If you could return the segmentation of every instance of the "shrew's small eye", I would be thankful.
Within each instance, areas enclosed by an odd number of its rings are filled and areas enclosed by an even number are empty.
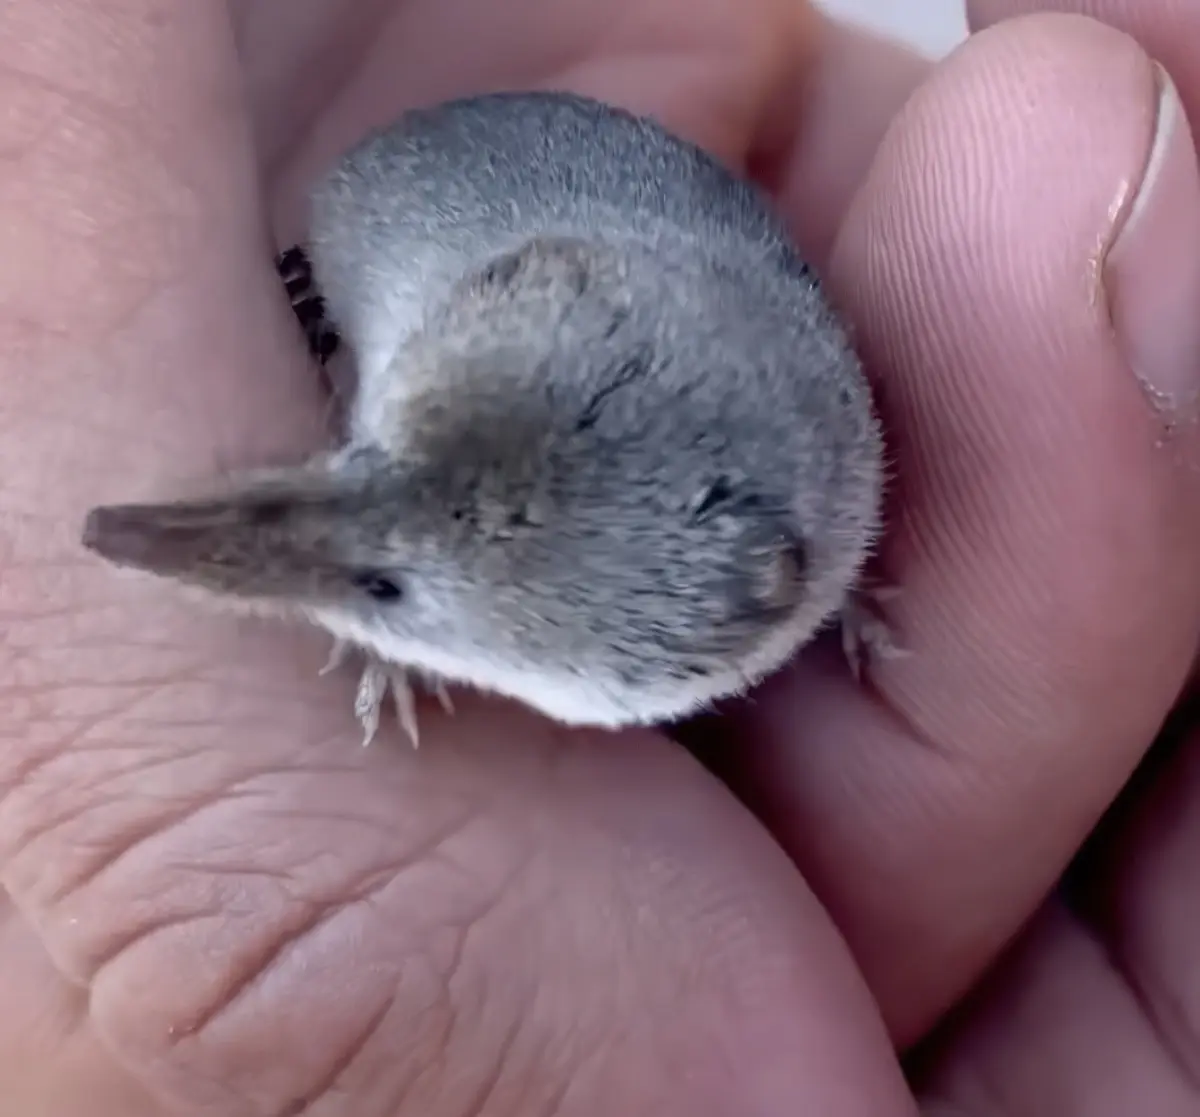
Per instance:
[[[403,594],[399,585],[391,578],[384,574],[374,571],[362,571],[354,575],[351,579],[351,583],[369,597],[378,602],[387,603],[399,600]]]

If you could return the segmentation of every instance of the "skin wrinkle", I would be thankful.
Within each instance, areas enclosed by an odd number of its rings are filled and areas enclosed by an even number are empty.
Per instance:
[[[422,842],[407,851],[404,864],[385,865],[366,874],[366,882],[380,879],[384,882],[376,886],[366,885],[366,896],[359,894],[361,886],[356,886],[353,877],[339,876],[337,889],[348,903],[359,902],[399,879],[406,868],[423,863],[434,850],[462,832],[472,819],[469,813],[461,818],[454,818],[439,829],[423,837]],[[195,825],[204,810],[223,806],[236,798],[247,798],[246,790],[233,787],[218,790],[203,801],[192,805],[187,811],[171,820],[171,826]],[[121,858],[136,852],[142,841],[158,835],[166,836],[160,826],[151,834],[140,836],[128,845],[119,849],[97,872],[119,871]],[[94,882],[94,877],[89,877],[77,883],[71,891],[76,894],[86,885]],[[322,905],[333,902],[329,899],[310,896],[308,901]],[[296,883],[298,877],[294,872],[286,878]],[[301,900],[304,896],[293,894],[292,900]],[[262,799],[269,801],[269,795],[262,795]]]
[[[96,847],[97,857],[75,875],[62,874],[57,888],[41,895],[38,900],[51,909],[68,898],[76,899],[108,872],[120,872],[124,858],[145,854],[144,846],[174,827],[193,824],[206,810],[236,801],[255,802],[260,798],[260,794],[234,788],[218,788],[199,796],[193,795],[174,812],[165,812],[160,816],[149,816],[138,828],[130,827],[118,843],[110,839]],[[88,810],[93,811],[106,804],[92,800]],[[71,844],[76,851],[84,848],[78,841]],[[121,799],[114,797],[110,802],[117,803]]]
[[[456,1101],[452,1112],[477,1117],[493,1114],[557,1114],[564,1099],[588,1079],[591,1066],[602,1083],[608,1077],[602,1073],[613,1051],[646,1051],[646,1043],[634,1043],[628,1030],[614,1031],[607,1021],[621,1018],[621,1012],[604,1009],[602,1002],[620,1003],[623,989],[632,989],[619,978],[637,965],[631,950],[617,949],[617,964],[610,969],[603,997],[588,1004],[586,1020],[575,1019],[555,1033],[518,1027],[521,1021],[540,1021],[547,1011],[554,1012],[554,977],[561,959],[569,964],[575,936],[582,935],[578,951],[594,958],[594,931],[597,921],[609,932],[611,908],[594,889],[589,907],[606,918],[588,921],[587,929],[567,927],[563,935],[538,954],[541,962],[535,989],[520,1006],[505,1015],[515,1023],[504,1027],[507,1049],[503,1057],[494,1059],[495,1079],[488,1098],[501,1098],[507,1103],[494,1110],[485,1108],[481,1090]],[[466,974],[474,989],[457,991],[455,977],[447,979],[447,1026],[437,1045],[443,1056],[421,1077],[431,1095],[413,1093],[414,1112],[425,1112],[424,1097],[438,1097],[436,1084],[453,1064],[455,1036],[461,1032],[468,1043],[477,1013],[489,1012],[499,993],[485,967],[464,968],[472,938],[482,933],[485,923],[478,917],[463,923],[453,962],[445,968],[450,975]],[[508,886],[497,889],[499,900],[492,921],[506,921],[497,932],[503,939],[523,934],[522,928],[533,926],[530,913],[545,909],[543,894],[552,903],[556,892],[552,860],[541,855],[543,847],[536,842],[529,851],[534,863],[546,870],[521,901],[522,890]],[[677,1011],[681,992],[679,983],[672,983],[671,1008]],[[622,1063],[621,1074],[638,1077],[630,1061]],[[519,1045],[524,1056],[520,1061],[510,1054]],[[546,1081],[547,1067],[557,1072]],[[539,1082],[536,1069],[540,1064],[542,1077]],[[542,1105],[534,1104],[548,1093]],[[532,864],[525,875],[534,875]]]
[[[492,1104],[503,1085],[512,1054],[520,1038],[521,1029],[520,1018],[515,1016],[499,1039],[488,1067],[482,1074],[474,1094],[462,1109],[463,1117],[482,1117],[492,1111]]]
[[[261,708],[263,701],[295,694],[296,681],[277,684],[278,694],[243,680],[232,674],[223,648],[205,652],[202,644],[190,647],[176,639],[149,643],[121,640],[116,646],[107,635],[108,624],[89,625],[89,618],[107,621],[107,610],[74,608],[76,624],[55,629],[55,644],[34,650],[33,644],[15,649],[17,656],[42,669],[36,676],[32,672],[2,688],[10,702],[24,696],[59,696],[59,708],[48,713],[73,727],[61,735],[60,751],[89,744],[89,739],[110,723],[128,724],[133,729],[169,734],[209,725],[211,719],[191,720],[185,715],[194,700],[220,689],[227,708],[235,708],[237,698],[253,698],[253,708]],[[112,695],[99,710],[90,703],[67,702],[65,698],[82,694]],[[19,766],[8,773],[7,781],[14,785],[26,778],[24,768]],[[45,676],[52,665],[58,678],[52,683],[35,684],[32,679]],[[187,661],[166,669],[170,655],[187,656]],[[124,678],[116,674],[121,667],[129,668]],[[139,719],[131,716],[139,710],[145,711]],[[129,654],[154,652],[154,656]],[[29,759],[36,767],[37,755]],[[13,636],[11,625],[5,637]]]
[[[237,778],[212,788],[194,789],[190,792],[182,814],[170,815],[169,810],[149,818],[128,843],[113,845],[110,838],[110,860],[116,860],[142,837],[150,837],[168,821],[178,824],[189,813],[220,802],[222,796],[231,795],[257,775],[267,775],[269,768],[256,773],[240,773]],[[38,793],[34,781],[56,767],[73,773],[79,770],[81,756],[95,757],[89,746],[81,750],[82,739],[71,742],[72,751],[61,751],[57,746],[40,753],[8,782],[13,792],[20,787],[31,801],[26,814],[32,814],[38,807]],[[87,826],[87,812],[80,812],[78,801],[66,797],[72,806],[34,825],[26,823],[10,844],[21,850],[21,858],[37,862],[36,843],[50,835],[59,827],[69,824]],[[47,895],[50,903],[56,903],[75,887],[87,881],[89,873],[85,870],[82,877],[74,880],[68,877],[58,890]],[[143,766],[134,767],[132,774],[128,765],[112,770],[112,779],[125,779],[136,787],[146,770]],[[132,754],[144,751],[131,744],[130,737],[121,737],[121,744],[105,739],[101,745],[101,752],[118,749]],[[163,755],[154,767],[164,767],[168,759],[176,770],[189,752],[186,748],[181,752]],[[58,796],[61,792],[61,783],[55,778],[41,780]],[[157,691],[148,688],[140,693],[143,701],[159,696]],[[177,805],[174,801],[157,799],[158,806],[168,808]],[[139,803],[147,803],[149,799],[144,789],[138,792]],[[78,774],[71,781],[77,789],[81,787]],[[121,802],[120,797],[113,796],[110,802]],[[10,853],[10,859],[17,860],[16,853]],[[158,750],[156,743],[147,749]]]
[[[227,794],[226,797],[223,798],[228,798],[228,796]],[[103,867],[105,866],[100,866]]]
[[[207,1034],[215,1029],[225,1030],[229,1026],[228,1019],[257,987],[272,980],[278,969],[289,964],[292,956],[302,952],[306,940],[337,921],[353,914],[351,907],[332,902],[317,913],[318,919],[307,921],[303,930],[287,940],[277,951],[255,959],[253,965],[246,967],[244,982],[224,990],[219,1004],[210,1005],[202,1017],[192,1019],[185,1025],[169,1024],[166,1028],[168,1047],[222,1045],[222,1040]],[[314,1108],[336,1089],[337,1080],[347,1073],[364,1054],[371,1042],[377,1039],[396,1002],[398,986],[393,983],[387,985],[384,999],[360,1030],[321,1054],[331,1060],[331,1069],[314,1085],[305,1092],[307,1106]],[[448,990],[452,972],[445,971],[437,984]],[[447,993],[441,997],[444,1004],[451,1003]],[[380,1108],[377,1112],[391,1114],[393,1110]],[[422,1028],[421,1033],[424,1042],[426,1029]],[[363,1113],[361,1105],[354,1112]]]
[[[396,1007],[397,995],[393,990],[376,1011],[368,1016],[362,1030],[350,1039],[341,1052],[334,1052],[329,1069],[313,1086],[306,1096],[284,1110],[284,1114],[294,1114],[298,1117],[312,1113],[324,1101],[334,1100],[340,1093],[339,1084],[367,1049],[381,1037],[386,1024]],[[348,1100],[353,1100],[352,1095],[346,1093]]]
[[[417,1064],[392,1086],[379,1110],[381,1116],[404,1112],[427,1112],[430,1098],[442,1097],[444,1090],[440,1083],[460,1078],[449,1069],[454,1065],[455,1040],[465,1029],[468,1046],[475,1021],[470,1012],[460,1011],[460,1004],[470,1007],[474,1000],[483,1011],[495,999],[488,986],[487,967],[480,968],[466,978],[475,990],[473,998],[464,998],[455,989],[465,971],[465,962],[472,932],[483,925],[484,912],[478,911],[454,925],[444,924],[442,932],[450,938],[450,951],[440,964],[439,1000],[427,1007],[421,1019],[413,1021],[414,1031],[420,1035],[429,1052],[422,1064]],[[498,1042],[504,1047],[503,1054],[489,1061],[495,1068],[491,1094],[498,1090],[505,1074],[514,1075],[510,1055],[520,1036],[519,1022],[533,1015],[528,1007],[511,1015],[512,1022]],[[479,1091],[473,1101],[455,1105],[453,1112],[472,1116],[486,1112],[478,1107]],[[503,904],[506,890],[496,889],[497,903]],[[428,1015],[435,1018],[427,1023]]]
[[[286,968],[310,936],[314,936],[351,912],[352,907],[361,904],[370,905],[372,900],[397,883],[404,870],[400,867],[392,870],[380,870],[367,875],[356,886],[353,881],[345,881],[336,897],[309,901],[310,912],[271,940],[256,957],[247,959],[240,977],[230,982],[204,1007],[172,1033],[172,1040],[190,1039],[203,1033],[218,1015],[234,1011],[257,993],[260,985],[273,978],[275,972]]]
[[[57,647],[40,649],[36,657],[44,669],[48,664],[59,669],[59,680],[42,684],[17,679],[5,689],[14,694],[67,694],[74,687],[101,687],[119,692],[111,711],[117,714],[125,709],[123,703],[134,701],[139,703],[171,688],[178,692],[190,685],[196,686],[205,684],[203,669],[196,664],[169,666],[162,662],[170,651],[180,655],[187,650],[178,644],[155,646],[157,671],[141,668],[139,659],[128,657],[136,665],[127,676],[99,679],[93,665],[106,666],[105,660],[115,665],[125,662],[124,658],[100,654],[113,651],[100,640],[71,640],[73,633],[61,633],[63,642]],[[136,644],[118,646],[117,651],[123,652],[138,649]],[[86,623],[87,613],[76,611],[78,622]],[[142,697],[129,698],[128,691],[140,692]],[[76,671],[61,670],[65,666],[76,666]],[[36,658],[31,651],[29,658]]]
[[[63,719],[57,715],[52,705],[39,699],[51,699],[62,690],[57,686],[15,686],[0,691],[10,717],[45,728]],[[18,788],[30,777],[36,775],[38,768],[58,755],[60,751],[56,748],[52,750],[31,750],[27,757],[5,776],[5,787]],[[64,733],[58,732],[52,737],[55,744],[73,745],[81,736],[79,731]],[[25,659],[36,660],[36,656],[24,657],[18,654],[9,658],[8,669],[27,664]],[[10,741],[24,740],[14,734],[9,737]],[[91,726],[85,724],[84,733]]]
[[[123,841],[114,847],[110,841],[94,844],[81,841],[70,842],[72,850],[77,856],[89,852],[94,855],[90,862],[82,866],[75,875],[64,874],[56,887],[40,895],[39,899],[50,911],[65,898],[85,889],[107,869],[146,840],[154,836],[161,829],[162,819],[153,817],[126,835]],[[30,850],[36,849],[37,843],[51,837],[65,825],[77,821],[75,814],[64,813],[32,828],[26,834],[24,844]],[[113,795],[106,797],[95,797],[88,808],[94,812],[121,805],[124,801],[124,796]]]
[[[603,1078],[604,1065],[611,1049],[622,1050],[628,1046],[628,1035],[580,1036],[578,1027],[558,1038],[557,1056],[549,1040],[528,1051],[521,1065],[516,1065],[513,1055],[521,1036],[520,1021],[531,1015],[537,1001],[526,1012],[515,1014],[504,1038],[506,1065],[496,1060],[488,1090],[477,1090],[467,1103],[460,1107],[463,1117],[509,1117],[543,1116],[558,1117],[560,1111],[571,1112],[567,1101],[581,1082],[589,1082],[593,1076]],[[536,1068],[540,1065],[553,1067],[558,1073],[550,1077],[543,1071],[539,1080]],[[506,1103],[501,1107],[497,1102],[498,1097]],[[563,1059],[563,1052],[569,1053],[569,1059]],[[627,1066],[622,1069],[627,1073],[633,1069]]]
[[[417,1032],[426,1040],[427,1058],[423,1068],[417,1067],[391,1088],[391,1099],[395,1112],[402,1113],[409,1109],[409,1099],[426,1079],[438,1082],[448,1076],[451,1046],[450,1039],[458,1023],[458,1015],[453,990],[456,976],[462,973],[467,939],[466,932],[473,924],[443,929],[443,936],[450,931],[450,944],[449,957],[443,964],[444,979],[438,986],[439,998],[434,1004],[426,1006],[414,1022]],[[414,1111],[421,1112],[419,1104]]]
[[[323,898],[321,911],[299,925],[294,925],[288,935],[288,942],[298,943],[304,934],[311,934],[318,926],[322,911],[330,905],[339,904],[339,908],[334,909],[335,915],[346,912],[355,901],[363,902],[362,889],[367,888],[367,898],[395,883],[402,875],[402,867],[387,866],[372,873],[369,879],[356,887],[348,888],[353,882],[340,878],[336,887],[339,894],[336,900],[332,896]],[[423,844],[408,850],[409,865],[425,865],[429,862],[430,849],[438,844],[447,842],[453,834],[460,832],[463,825],[471,820],[471,812],[467,812],[464,818],[456,819],[441,832],[427,838]],[[245,967],[247,982],[260,978],[269,963],[269,955],[286,947],[276,934],[268,939],[263,955]],[[228,1008],[232,1002],[233,991],[227,990],[221,1006],[217,1006],[188,1026],[192,1030],[208,1022],[220,1008]],[[97,988],[102,979],[96,978]]]
[[[31,781],[44,774],[46,769],[69,754],[65,754],[58,747],[32,752],[28,758],[6,776],[6,790],[14,790],[27,787]],[[77,809],[66,809],[58,815],[34,828],[20,828],[20,835],[7,843],[15,849],[26,846],[41,833],[49,832],[56,825],[68,819],[75,819]],[[62,744],[63,738],[55,737],[55,746]],[[10,859],[15,856],[11,849],[8,855]],[[67,743],[74,744],[68,736]],[[36,807],[36,798],[32,806]]]
[[[368,1014],[361,1030],[350,1035],[342,1048],[334,1044],[321,1054],[330,1061],[330,1068],[307,1090],[303,1106],[296,1112],[308,1112],[310,1108],[328,1097],[336,1087],[337,1080],[350,1070],[389,1018],[396,1001],[396,989],[392,986],[376,1010]],[[235,1009],[238,1001],[254,986],[249,982],[231,991],[228,996],[212,1006],[207,1018],[200,1022],[193,1021],[186,1028],[178,1029],[171,1025],[167,1027],[167,1048],[175,1048],[187,1045],[205,1044],[205,1030],[226,1013]],[[265,968],[254,975],[255,979],[266,978],[267,972]],[[311,1073],[311,1065],[304,1070]]]

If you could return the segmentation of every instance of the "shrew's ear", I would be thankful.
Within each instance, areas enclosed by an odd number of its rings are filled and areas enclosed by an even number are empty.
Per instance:
[[[347,543],[352,544],[359,482],[306,468],[254,476],[213,496],[155,504],[133,504],[96,507],[88,514],[81,537],[84,547],[111,563],[192,584],[226,595],[304,599],[345,582]]]
[[[485,264],[472,279],[477,290],[497,294],[517,291],[524,287],[544,288],[549,283],[556,284],[563,293],[582,294],[586,289],[590,272],[596,263],[597,249],[583,239],[565,236],[544,235],[532,237],[516,248],[495,257]]]

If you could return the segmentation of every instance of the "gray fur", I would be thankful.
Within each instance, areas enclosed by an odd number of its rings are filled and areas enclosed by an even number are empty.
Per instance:
[[[842,608],[878,531],[882,481],[880,433],[864,378],[842,328],[763,199],[702,152],[623,112],[563,93],[485,96],[409,114],[350,153],[314,190],[309,248],[316,283],[358,373],[347,447],[301,470],[255,478],[214,501],[96,511],[89,525],[88,544],[109,558],[283,612],[298,612],[390,662],[516,697],[567,723],[615,725],[678,717],[758,682]],[[365,570],[385,572],[403,590],[401,600],[379,604],[349,580]]]

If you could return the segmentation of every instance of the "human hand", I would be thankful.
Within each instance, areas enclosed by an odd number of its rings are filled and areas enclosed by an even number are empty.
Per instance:
[[[916,1108],[891,1051],[930,1029],[1032,912],[1140,756],[1186,676],[1200,619],[1192,411],[1200,209],[1190,137],[1179,117],[1151,201],[1134,203],[1160,113],[1149,61],[1128,41],[1091,23],[1047,18],[996,29],[938,68],[820,22],[790,1],[625,4],[245,0],[233,10],[237,55],[221,4],[9,0],[0,16],[5,58],[0,185],[0,352],[3,356],[5,746],[0,752],[0,873],[12,901],[0,935],[0,1079],[14,1114],[385,1114],[910,1114]],[[510,707],[460,699],[456,718],[423,717],[423,749],[355,749],[347,678],[316,680],[322,642],[201,615],[152,582],[120,579],[79,555],[74,535],[88,505],[312,446],[323,410],[270,262],[275,247],[296,237],[304,177],[362,132],[415,100],[535,82],[591,93],[655,115],[768,182],[857,328],[892,436],[898,481],[884,570],[904,590],[891,618],[912,656],[880,665],[862,691],[817,650],[723,722],[713,760],[766,826],[659,734],[567,734]],[[1048,910],[1000,990],[954,1030],[926,1085],[925,1105],[1025,1114],[1044,1096],[1081,1099],[1100,1084],[1172,1105],[1179,1079],[1116,976],[1098,967],[1076,915]],[[1129,969],[1167,989],[1189,955],[1183,839],[1189,772],[1124,856],[1113,925],[1135,944]],[[1165,1],[1137,6],[1138,31],[1198,106],[1200,74],[1184,49],[1198,20]],[[1071,1038],[1090,1039],[1110,1078],[1088,1073]],[[1166,392],[1168,406],[1151,408],[1128,363]],[[1134,5],[1095,2],[1094,12],[1118,24]],[[978,21],[1010,15],[1012,2],[973,12]]]

